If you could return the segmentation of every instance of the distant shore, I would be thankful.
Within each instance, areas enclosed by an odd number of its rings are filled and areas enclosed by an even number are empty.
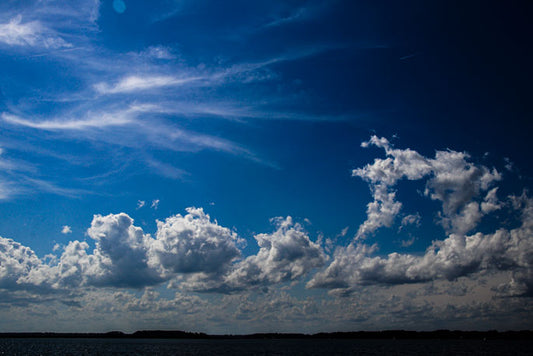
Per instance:
[[[509,331],[470,331],[450,330],[418,331],[396,330],[374,331],[337,332],[309,334],[297,333],[258,333],[242,335],[211,335],[203,333],[198,333],[181,331],[163,330],[144,330],[135,332],[130,334],[119,331],[114,331],[102,333],[67,333],[45,332],[8,332],[0,333],[0,338],[98,338],[121,339],[461,339],[484,340],[515,340],[522,339],[533,340],[533,330]]]

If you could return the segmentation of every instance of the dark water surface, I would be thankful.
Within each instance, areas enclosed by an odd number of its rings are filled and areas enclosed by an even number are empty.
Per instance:
[[[151,355],[155,356],[164,355],[533,355],[533,341],[519,340],[396,340],[277,340],[190,340],[186,339],[174,340],[134,339],[7,339],[0,339],[0,355]]]

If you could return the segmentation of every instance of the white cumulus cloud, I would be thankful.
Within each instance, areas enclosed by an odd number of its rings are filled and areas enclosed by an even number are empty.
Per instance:
[[[490,234],[477,233],[472,235],[452,234],[443,240],[436,240],[427,249],[423,255],[391,253],[384,257],[375,255],[378,246],[358,243],[352,243],[347,248],[338,249],[331,264],[323,271],[317,273],[309,283],[307,287],[349,290],[361,285],[380,284],[389,285],[422,282],[440,279],[452,280],[481,271],[512,271],[514,278],[508,285],[502,286],[502,290],[519,294],[533,295],[533,228],[533,198],[522,196],[514,199],[521,214],[522,223],[519,227],[509,230],[502,228]]]
[[[234,259],[241,255],[237,246],[238,238],[236,233],[225,227],[219,225],[216,221],[212,222],[208,214],[204,212],[202,208],[186,208],[187,214],[183,216],[179,214],[168,218],[163,222],[157,221],[158,228],[156,239],[151,242],[149,261],[152,266],[162,268],[173,273],[196,273],[200,272],[211,273],[220,273],[228,268]]]
[[[484,214],[494,210],[495,198],[491,196],[487,198],[486,204],[492,204],[492,209],[487,206],[484,210],[477,201],[473,201],[481,192],[489,189],[493,183],[501,179],[500,173],[495,169],[490,169],[481,165],[476,165],[468,161],[469,155],[465,153],[453,151],[437,151],[434,159],[428,158],[411,149],[395,149],[386,138],[379,138],[373,135],[370,140],[362,143],[362,147],[373,145],[384,149],[387,157],[383,159],[375,159],[373,163],[353,170],[352,174],[368,181],[374,200],[367,205],[367,219],[359,228],[356,239],[366,238],[381,227],[391,227],[402,208],[402,203],[396,200],[396,184],[400,179],[418,180],[428,177],[426,182],[425,195],[442,203],[442,211],[440,217],[441,224],[447,231],[462,234],[475,228]]]
[[[291,217],[276,219],[277,230],[270,234],[257,234],[255,238],[260,248],[259,252],[255,255],[250,256],[238,264],[237,268],[226,277],[226,283],[233,288],[245,288],[257,285],[265,285],[295,280],[310,272],[313,268],[320,267],[325,263],[326,257],[321,248],[317,243],[312,242],[300,224],[294,222]]]

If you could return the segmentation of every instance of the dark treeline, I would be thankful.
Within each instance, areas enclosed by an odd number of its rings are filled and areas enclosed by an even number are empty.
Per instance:
[[[196,333],[180,331],[150,330],[138,331],[131,334],[115,331],[104,333],[64,333],[42,332],[26,332],[0,333],[0,338],[111,338],[134,339],[466,339],[489,340],[504,339],[508,340],[519,339],[533,340],[533,331],[529,330],[500,332],[495,330],[489,331],[466,331],[452,330],[418,331],[397,330],[377,331],[339,332],[310,334],[288,333],[260,333],[244,335],[210,335],[203,333]]]

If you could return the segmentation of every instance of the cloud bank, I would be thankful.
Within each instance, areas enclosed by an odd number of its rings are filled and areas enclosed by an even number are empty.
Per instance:
[[[153,236],[145,232],[125,213],[94,216],[87,233],[88,241],[73,240],[67,243],[59,254],[40,257],[30,248],[10,239],[0,238],[0,292],[5,303],[41,303],[57,297],[71,308],[94,309],[95,314],[108,307],[107,313],[121,312],[139,316],[143,313],[206,313],[211,318],[222,317],[218,309],[211,309],[208,302],[195,293],[203,293],[206,298],[215,298],[233,314],[223,316],[251,323],[261,314],[261,321],[275,325],[287,319],[279,316],[280,309],[293,321],[311,322],[316,317],[369,326],[379,322],[369,311],[390,315],[393,324],[427,318],[448,320],[481,312],[497,315],[509,312],[509,308],[522,312],[516,300],[533,297],[533,199],[525,192],[499,200],[497,183],[503,178],[498,171],[472,162],[468,154],[454,151],[437,151],[434,158],[428,158],[411,149],[395,149],[386,139],[373,136],[364,146],[374,145],[385,150],[386,157],[353,171],[353,175],[368,182],[374,199],[367,207],[367,217],[348,246],[337,246],[331,256],[320,242],[313,241],[302,225],[289,216],[270,219],[274,227],[273,232],[255,234],[258,252],[244,255],[244,240],[235,230],[222,226],[200,208],[188,207],[185,214],[177,214],[157,222],[157,229]],[[440,208],[434,219],[446,238],[435,238],[423,252],[379,254],[379,245],[366,242],[379,229],[390,228],[398,234],[417,229],[430,220],[419,212],[402,213],[403,205],[397,198],[398,182],[403,179],[422,181],[424,188],[418,198],[438,201]],[[514,227],[498,226],[491,232],[475,231],[482,219],[496,212],[518,217]],[[332,299],[298,299],[282,290],[293,287],[297,282],[305,282],[306,287],[328,291]],[[175,290],[175,297],[164,297],[155,289],[162,286]],[[508,297],[508,304],[498,302],[500,297]],[[197,325],[198,319],[191,318],[188,325]],[[143,290],[142,295],[133,295],[131,290]],[[409,249],[414,239],[401,245]],[[66,224],[62,232],[73,233]],[[442,295],[449,299],[446,305],[441,302]],[[387,314],[382,308],[378,305],[387,305]]]
[[[22,289],[42,287],[59,290],[63,289],[91,287],[142,288],[172,281],[175,287],[204,291],[214,290],[226,292],[296,280],[304,276],[314,268],[322,266],[327,259],[320,246],[310,240],[300,224],[294,223],[291,217],[276,219],[277,229],[273,234],[260,234],[255,237],[260,248],[258,253],[241,260],[242,253],[239,247],[244,241],[233,231],[220,225],[200,208],[187,208],[184,216],[179,214],[157,222],[157,231],[154,238],[135,225],[133,219],[126,214],[95,215],[87,234],[94,242],[95,248],[90,252],[88,242],[75,240],[68,243],[60,256],[53,256],[49,262],[40,259],[30,248],[2,237],[0,253],[0,287]]]
[[[306,285],[311,288],[327,288],[336,293],[349,293],[360,286],[369,285],[394,285],[426,282],[441,279],[451,280],[485,271],[513,271],[512,287],[501,286],[513,295],[527,295],[531,294],[533,251],[532,209],[533,200],[524,193],[519,197],[511,195],[508,200],[520,217],[521,225],[512,229],[500,227],[493,233],[468,233],[475,229],[483,217],[507,205],[497,198],[498,187],[491,187],[503,178],[497,170],[469,162],[469,154],[453,151],[437,151],[434,159],[427,158],[410,149],[394,149],[387,139],[373,136],[368,142],[363,142],[362,147],[373,145],[385,150],[387,158],[378,159],[362,168],[354,169],[352,173],[368,182],[374,199],[367,207],[367,219],[360,227],[353,241],[347,246],[338,248],[330,265],[323,271],[318,272]],[[401,179],[416,180],[426,179],[423,195],[441,203],[442,210],[437,213],[437,221],[448,235],[444,240],[435,239],[422,255],[393,252],[385,256],[376,256],[378,245],[363,244],[360,239],[366,238],[381,227],[391,227],[402,208],[402,203],[396,200],[395,186]],[[404,216],[401,221],[400,230],[410,224],[420,225],[421,215],[417,213]]]

